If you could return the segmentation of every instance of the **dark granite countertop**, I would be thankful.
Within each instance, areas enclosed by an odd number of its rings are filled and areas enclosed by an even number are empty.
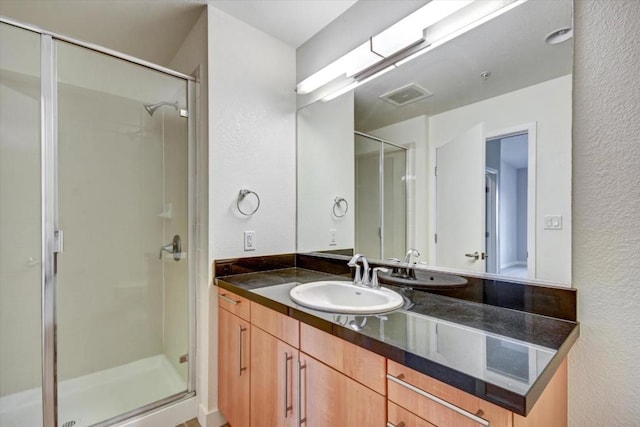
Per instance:
[[[380,315],[358,316],[323,312],[306,308],[295,303],[289,298],[289,290],[299,284],[322,280],[351,280],[347,275],[335,275],[299,268],[284,268],[276,270],[226,276],[216,278],[217,285],[296,319],[354,343],[425,374],[522,415],[529,412],[579,335],[579,325],[575,322],[418,291],[409,291],[388,286],[402,294],[408,300],[404,308]]]

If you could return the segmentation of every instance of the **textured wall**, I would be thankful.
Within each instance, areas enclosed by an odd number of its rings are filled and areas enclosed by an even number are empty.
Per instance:
[[[581,324],[581,336],[570,354],[569,407],[571,426],[637,426],[640,419],[640,372],[638,365],[640,350],[640,282],[640,134],[640,36],[638,24],[640,20],[640,3],[636,0],[577,0],[575,6],[574,139],[573,150],[573,270],[574,286],[578,289],[579,317]]]
[[[210,95],[209,114],[210,136],[210,256],[215,259],[295,252],[295,50],[282,42],[212,7],[209,14]],[[239,190],[245,188],[258,192],[261,199],[260,209],[251,217],[242,216],[235,208]],[[255,230],[256,251],[248,252],[243,251],[243,230]]]

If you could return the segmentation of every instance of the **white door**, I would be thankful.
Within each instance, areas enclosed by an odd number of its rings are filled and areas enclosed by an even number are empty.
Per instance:
[[[485,154],[484,125],[480,123],[442,146],[436,149],[436,224],[437,240],[436,247],[437,265],[443,267],[485,272],[485,241],[484,237],[485,217],[485,170],[484,166]]]

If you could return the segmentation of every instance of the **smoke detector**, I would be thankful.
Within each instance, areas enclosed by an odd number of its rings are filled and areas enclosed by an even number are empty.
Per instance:
[[[433,95],[430,91],[415,83],[411,83],[409,84],[384,94],[380,96],[381,99],[392,104],[397,107],[401,107],[406,105],[431,96]]]

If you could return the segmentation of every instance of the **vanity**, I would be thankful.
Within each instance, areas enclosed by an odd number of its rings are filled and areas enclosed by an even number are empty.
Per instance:
[[[507,426],[567,426],[567,353],[579,335],[579,326],[575,321],[451,297],[442,292],[405,291],[390,285],[408,300],[404,307],[388,313],[363,316],[323,312],[296,304],[289,296],[290,290],[299,284],[330,280],[347,281],[352,279],[348,269],[340,270],[339,263],[298,255],[296,264],[320,269],[287,267],[248,272],[255,268],[236,268],[235,265],[247,265],[246,259],[229,260],[216,265],[219,315],[219,407],[231,426]],[[528,289],[524,300],[549,299],[546,289]],[[224,275],[225,269],[245,273]],[[474,286],[479,279],[468,277]]]

